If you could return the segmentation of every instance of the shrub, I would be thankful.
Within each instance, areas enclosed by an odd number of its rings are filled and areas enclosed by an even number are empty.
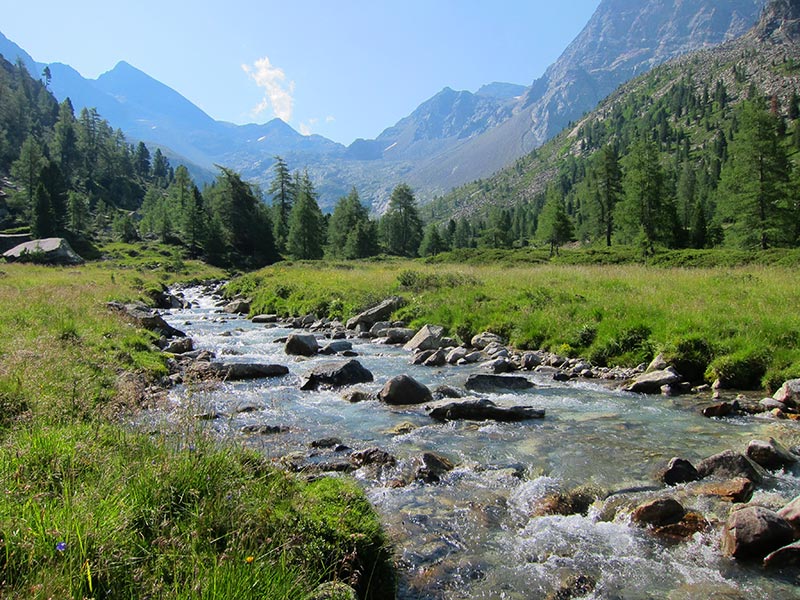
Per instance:
[[[671,365],[684,377],[688,380],[694,382],[702,381],[709,366],[714,358],[715,352],[713,346],[702,337],[687,337],[668,345],[664,350],[664,357],[667,363]]]
[[[758,389],[766,373],[771,357],[770,353],[764,349],[754,350],[749,348],[741,351],[716,358],[709,367],[706,376],[710,379],[718,379],[724,388],[747,389]]]

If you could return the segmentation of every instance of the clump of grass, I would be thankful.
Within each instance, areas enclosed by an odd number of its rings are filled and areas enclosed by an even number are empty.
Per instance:
[[[0,498],[0,566],[0,596],[12,598],[28,597],[34,589],[39,597],[104,598],[176,597],[181,598],[302,597],[322,581],[334,579],[351,582],[364,596],[384,594],[394,589],[389,552],[377,518],[359,489],[350,481],[327,479],[306,483],[273,468],[261,455],[236,449],[223,449],[200,437],[177,446],[98,423],[36,428],[7,440],[0,449],[5,494]]]

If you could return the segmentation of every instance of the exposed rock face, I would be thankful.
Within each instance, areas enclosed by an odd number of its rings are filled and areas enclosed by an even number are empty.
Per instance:
[[[403,374],[392,378],[387,382],[379,393],[379,399],[388,404],[393,405],[415,405],[432,401],[432,395],[429,389],[425,386],[409,376]]]
[[[10,262],[39,262],[56,265],[79,265],[85,262],[71,247],[65,238],[44,238],[22,243],[3,253],[3,257]]]
[[[502,407],[487,399],[472,399],[463,401],[447,403],[433,408],[429,414],[434,419],[443,421],[454,420],[469,420],[482,421],[491,420],[503,422],[517,422],[527,420],[544,418],[546,411],[522,406]]]
[[[324,387],[331,388],[343,387],[344,386],[370,382],[374,379],[372,373],[364,367],[359,361],[353,359],[348,361],[331,363],[316,366],[306,377],[306,381],[301,386],[301,390],[313,390]]]
[[[723,530],[722,545],[723,554],[739,559],[761,559],[777,549],[793,542],[793,530],[790,524],[776,513],[765,508],[757,506],[750,506],[735,512],[730,516]]]
[[[469,376],[464,386],[470,390],[482,392],[490,392],[500,390],[525,390],[534,387],[533,383],[525,377],[517,376],[489,375],[481,374],[474,374]]]
[[[402,298],[394,296],[386,299],[377,305],[366,310],[347,321],[346,325],[347,329],[354,329],[360,325],[366,326],[367,332],[376,322],[388,320],[392,313],[397,310],[402,306],[403,302]]]
[[[752,34],[762,40],[777,43],[790,43],[800,41],[800,4],[795,0],[770,0]]]

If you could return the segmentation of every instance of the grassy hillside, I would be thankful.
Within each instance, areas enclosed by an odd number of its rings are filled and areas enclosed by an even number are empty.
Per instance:
[[[430,323],[446,326],[448,333],[468,342],[471,336],[486,329],[502,335],[520,349],[545,349],[567,355],[587,357],[598,365],[635,366],[663,350],[674,360],[690,361],[694,377],[724,378],[737,387],[773,387],[789,376],[800,376],[800,308],[791,289],[797,273],[797,266],[717,266],[693,268],[644,266],[640,264],[566,264],[583,258],[588,263],[597,258],[587,253],[564,254],[561,264],[532,264],[509,252],[504,261],[492,251],[493,256],[466,265],[461,254],[458,262],[384,261],[357,263],[283,263],[237,279],[228,285],[228,294],[240,293],[253,298],[252,312],[300,315],[309,313],[343,319],[391,294],[400,294],[407,303],[395,316],[415,326]],[[688,260],[685,254],[678,253],[673,260]]]
[[[117,245],[105,249],[113,260],[67,269],[0,263],[0,478],[4,483],[0,503],[0,598],[245,598],[305,598],[322,580],[350,580],[364,596],[386,597],[394,587],[390,558],[377,516],[356,484],[341,479],[306,482],[276,470],[263,456],[236,448],[220,448],[191,423],[186,423],[186,436],[146,436],[116,423],[144,399],[143,390],[167,372],[164,356],[153,347],[151,334],[134,328],[104,306],[108,300],[147,300],[149,291],[178,279],[220,277],[224,273],[181,258],[167,248]]]

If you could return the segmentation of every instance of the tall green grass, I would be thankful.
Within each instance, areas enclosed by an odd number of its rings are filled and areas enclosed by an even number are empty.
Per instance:
[[[393,260],[378,262],[335,264],[280,264],[234,280],[227,286],[230,294],[241,293],[253,297],[253,312],[273,312],[285,315],[315,314],[343,320],[390,294],[400,294],[407,303],[394,315],[416,327],[428,322],[445,326],[448,332],[466,342],[479,331],[494,331],[520,349],[544,349],[571,356],[585,356],[599,365],[634,366],[663,351],[695,380],[721,378],[734,387],[773,387],[789,377],[800,377],[800,301],[793,289],[798,273],[797,267],[756,265],[692,268],[621,264],[593,265],[502,263],[476,264]]]

